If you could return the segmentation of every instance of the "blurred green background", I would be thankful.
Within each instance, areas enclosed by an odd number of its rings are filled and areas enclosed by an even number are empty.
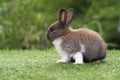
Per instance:
[[[96,31],[104,38],[108,45],[108,48],[111,49],[120,49],[120,1],[118,0],[0,0],[0,49],[46,49],[51,47],[51,43],[48,41],[46,39],[45,35],[46,31],[50,24],[58,19],[58,13],[61,8],[66,8],[64,9],[73,8],[76,10],[76,14],[74,19],[71,25],[74,28],[79,28],[83,27],[92,29]]]

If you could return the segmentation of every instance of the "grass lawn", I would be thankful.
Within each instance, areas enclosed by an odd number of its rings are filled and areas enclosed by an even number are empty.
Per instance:
[[[57,60],[60,58],[57,53],[54,49],[50,49],[48,50],[43,51],[37,50],[10,50],[12,51],[6,50],[0,50],[0,80],[120,80],[120,51],[116,50],[112,50],[107,52],[107,57],[105,61],[98,63],[88,63],[81,65],[75,65],[71,63],[61,64],[56,63],[56,59]]]

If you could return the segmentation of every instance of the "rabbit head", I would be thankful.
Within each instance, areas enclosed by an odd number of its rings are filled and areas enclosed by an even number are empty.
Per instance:
[[[74,14],[75,10],[72,8],[71,8],[67,10],[63,9],[61,9],[59,13],[59,20],[55,22],[51,25],[50,26],[48,29],[47,34],[47,39],[52,42],[54,40],[59,37],[63,36],[68,30],[69,32],[69,25],[72,21]]]

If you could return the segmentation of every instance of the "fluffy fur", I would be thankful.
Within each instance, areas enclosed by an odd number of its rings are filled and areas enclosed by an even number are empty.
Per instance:
[[[72,53],[74,54],[70,53],[72,54],[68,54],[68,52],[63,50],[61,46],[62,42],[62,39],[60,38],[56,39],[53,41],[53,43],[56,49],[62,58],[63,59],[61,59],[56,62],[60,63],[58,62],[62,63],[66,62],[71,61],[71,57],[72,58],[75,60],[75,64],[83,64],[83,57],[82,52],[85,52],[85,48],[84,45],[81,44],[80,47],[81,45],[81,51],[80,52]]]
[[[94,31],[87,29],[83,28],[75,30],[71,29],[70,26],[69,26],[72,21],[74,14],[74,9],[71,8],[67,10],[63,9],[61,9],[59,13],[59,20],[55,22],[51,25],[50,26],[48,29],[47,33],[47,37],[49,41],[53,42],[54,45],[56,49],[61,56],[62,58],[56,62],[67,62],[73,60],[75,61],[75,64],[83,64],[84,62],[99,61],[105,58],[106,56],[106,49],[107,49],[106,45],[104,41],[98,33]]]

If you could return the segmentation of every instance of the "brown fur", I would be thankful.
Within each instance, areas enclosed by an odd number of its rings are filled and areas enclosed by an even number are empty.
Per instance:
[[[62,9],[59,14],[59,21],[57,21],[51,25],[49,29],[48,28],[47,36],[48,40],[52,41],[51,42],[58,38],[61,38],[62,39],[62,43],[61,45],[62,49],[68,53],[69,54],[73,54],[77,52],[80,52],[81,50],[81,45],[84,45],[85,49],[85,52],[82,52],[83,56],[84,56],[84,60],[85,62],[94,61],[100,60],[105,58],[106,56],[106,49],[107,49],[106,45],[104,41],[98,33],[94,31],[87,29],[83,28],[75,30],[73,30],[69,28],[69,24],[70,24],[73,18],[74,12],[74,10],[72,9],[67,10],[67,11],[63,9]]]
[[[89,61],[99,60],[100,59],[105,58],[106,54],[106,45],[104,41],[100,36],[99,34],[91,30],[87,29],[86,29],[82,28],[84,29],[74,30],[70,30],[68,31],[67,29],[67,33],[64,34],[64,36],[62,36],[62,41],[63,39],[62,46],[63,50],[67,51],[69,53],[73,53],[81,51],[81,47],[80,44],[83,44],[85,47],[86,52],[83,53],[84,57],[84,61],[88,62]]]

